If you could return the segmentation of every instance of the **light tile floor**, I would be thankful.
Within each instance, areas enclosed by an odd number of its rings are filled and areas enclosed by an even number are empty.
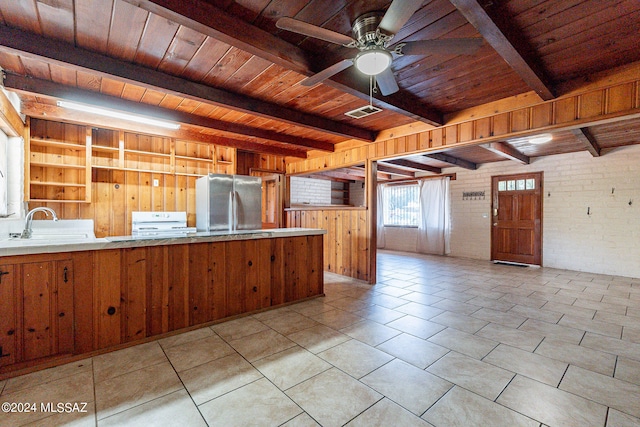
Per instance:
[[[522,268],[479,261],[381,251],[378,261],[378,284],[371,286],[333,274],[325,274],[325,297],[253,315],[73,363],[0,382],[0,402],[36,403],[36,411],[18,414],[0,412],[0,426],[38,425],[45,426],[253,426],[580,426],[640,426],[640,279],[616,277],[545,268]],[[40,403],[86,403],[85,412],[62,413],[42,412]]]

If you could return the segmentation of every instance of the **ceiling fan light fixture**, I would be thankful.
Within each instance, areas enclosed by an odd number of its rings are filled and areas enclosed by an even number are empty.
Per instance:
[[[355,64],[357,69],[364,74],[372,76],[377,75],[383,72],[391,65],[392,57],[388,51],[380,48],[373,48],[362,51],[355,59]]]
[[[553,138],[551,134],[544,134],[536,136],[535,136],[528,139],[529,144],[539,145],[544,144],[551,141]]]

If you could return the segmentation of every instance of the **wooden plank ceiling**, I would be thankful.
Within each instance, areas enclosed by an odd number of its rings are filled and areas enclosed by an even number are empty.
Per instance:
[[[352,119],[344,113],[369,104],[369,79],[350,68],[313,87],[301,86],[301,80],[343,59],[353,57],[354,51],[341,46],[278,29],[274,23],[281,17],[292,17],[351,37],[352,22],[365,12],[388,9],[390,0],[328,2],[316,0],[187,0],[4,0],[0,2],[0,65],[5,71],[5,88],[19,92],[26,115],[124,128],[128,125],[114,120],[107,123],[91,115],[70,112],[55,105],[57,100],[67,99],[179,121],[183,127],[172,136],[235,146],[250,151],[305,157],[310,150],[333,151],[336,144],[350,140],[372,142],[382,131],[418,122],[436,126],[444,124],[446,116],[483,104],[533,92],[542,101],[561,95],[568,82],[640,60],[637,44],[640,31],[640,2],[636,0],[504,0],[426,0],[398,32],[392,42],[475,37],[485,41],[474,55],[433,54],[395,57],[392,68],[400,90],[389,96],[374,94],[373,103],[383,111],[362,119]],[[533,147],[525,141],[507,141],[487,147],[458,148],[432,157],[418,156],[402,164],[390,162],[383,165],[389,178],[431,169],[432,173],[453,165],[468,167],[513,156],[523,162],[533,157],[583,150],[599,155],[618,146],[639,142],[638,119],[557,133],[554,145]]]

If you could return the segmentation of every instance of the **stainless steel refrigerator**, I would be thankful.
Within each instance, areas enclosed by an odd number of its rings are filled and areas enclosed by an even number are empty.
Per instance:
[[[262,194],[261,189],[262,181],[260,177],[243,176],[239,175],[210,174],[196,180],[196,226],[198,231],[217,231],[256,230],[262,228],[261,215]]]

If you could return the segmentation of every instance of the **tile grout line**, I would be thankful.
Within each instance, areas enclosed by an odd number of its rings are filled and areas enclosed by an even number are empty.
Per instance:
[[[188,394],[189,398],[196,408],[202,419],[207,426],[209,426],[209,424],[204,416],[201,411],[199,406],[196,403],[192,395],[189,391],[184,382],[182,378],[177,371],[171,360],[167,354],[164,347],[160,346],[162,351],[174,372],[178,378],[184,390]],[[215,331],[211,331],[214,333],[215,335]]]

